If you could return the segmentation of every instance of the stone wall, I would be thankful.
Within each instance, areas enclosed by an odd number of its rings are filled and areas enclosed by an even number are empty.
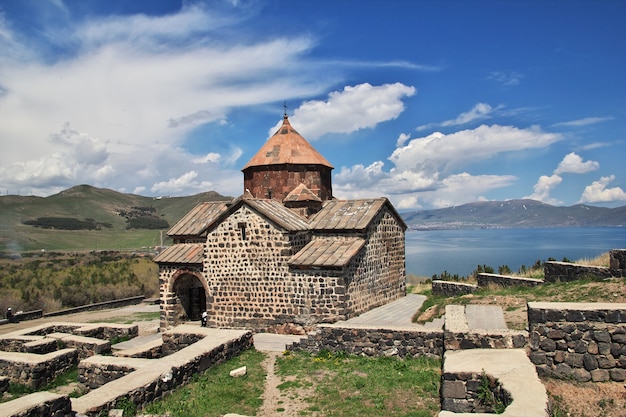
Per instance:
[[[610,268],[615,271],[617,276],[626,276],[626,249],[614,249],[610,251]]]
[[[173,285],[176,278],[182,275],[190,275],[200,277],[199,279],[204,280],[202,272],[202,265],[188,265],[182,268],[180,265],[171,265],[159,264],[159,279],[160,297],[161,303],[160,328],[164,330],[172,327],[179,323],[181,316],[185,314],[180,303],[181,301],[173,290]]]
[[[500,414],[502,409],[497,409],[495,404],[496,399],[503,408],[511,402],[510,393],[506,391],[495,377],[484,373],[474,372],[455,372],[457,373],[444,372],[442,375],[441,398],[441,409],[458,413],[496,413],[498,410]],[[483,399],[487,395],[491,395],[490,400]]]
[[[574,379],[578,381],[590,381],[599,382],[612,380],[621,382],[626,380],[626,304],[592,303],[548,303],[534,302],[528,304],[530,358],[540,374]]]
[[[478,287],[486,287],[490,285],[494,285],[502,287],[523,286],[528,286],[532,287],[543,284],[545,282],[540,279],[529,278],[523,277],[517,277],[504,275],[485,273],[479,273],[477,277]]]
[[[599,278],[608,278],[616,276],[614,271],[607,267],[590,266],[564,262],[549,261],[544,263],[544,280],[547,282],[568,282],[577,280],[588,277]]]
[[[478,286],[472,284],[468,284],[454,281],[450,281],[434,280],[432,283],[432,292],[436,295],[440,295],[448,297],[458,296],[472,293],[478,290]]]
[[[345,274],[346,298],[346,316],[350,318],[368,311],[373,308],[386,304],[402,297],[406,294],[405,251],[405,240],[404,229],[386,207],[378,215],[371,223],[364,236],[367,240],[361,255],[354,260]]]
[[[76,349],[63,349],[43,355],[39,355],[26,353],[14,353],[8,352],[0,354],[0,374],[9,377],[11,381],[19,383],[30,387],[36,389],[49,383],[57,376],[66,371],[78,363],[78,357]]]
[[[182,362],[178,359],[172,361],[175,365],[168,366],[168,372],[162,372],[154,378],[154,372],[149,366],[133,372],[138,375],[127,375],[117,380],[119,384],[124,384],[124,378],[131,378],[134,386],[128,387],[119,395],[112,394],[115,398],[106,399],[101,396],[99,405],[91,405],[85,415],[92,417],[99,416],[102,410],[109,410],[122,407],[124,401],[131,401],[139,408],[143,408],[171,391],[189,383],[196,374],[204,372],[210,367],[223,362],[240,354],[252,346],[252,332],[246,332],[242,336],[227,342],[214,349],[186,359]],[[97,390],[78,398],[77,402],[88,400],[89,394],[98,395]],[[173,355],[185,356],[186,352],[182,350]]]
[[[307,303],[309,283],[290,278],[287,260],[309,242],[309,236],[307,232],[291,233],[283,232],[259,215],[247,205],[243,205],[212,231],[207,239],[204,268],[208,286],[207,303],[209,313],[208,326],[217,327],[243,327],[261,329],[271,324],[292,321],[293,316],[314,314],[310,309]]]
[[[387,329],[369,328],[348,328],[326,325],[320,325],[316,332],[289,347],[288,350],[301,350],[311,352],[318,352],[322,350],[327,350],[333,352],[345,352],[351,354],[371,356],[383,356],[416,357],[424,356],[441,358],[443,354],[443,332],[439,330],[430,330],[419,328],[414,329],[408,328]]]
[[[2,416],[21,417],[74,417],[76,413],[72,413],[70,396],[56,394],[48,392],[37,392],[20,397],[17,399],[2,403]]]

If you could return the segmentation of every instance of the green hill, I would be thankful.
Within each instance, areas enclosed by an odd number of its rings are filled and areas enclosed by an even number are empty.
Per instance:
[[[48,197],[0,196],[0,251],[59,250],[112,250],[135,249],[159,245],[166,236],[165,232],[181,218],[184,214],[200,202],[227,200],[231,199],[214,192],[208,192],[186,197],[171,197],[155,198],[117,192],[112,190],[96,188],[88,185],[80,185]]]

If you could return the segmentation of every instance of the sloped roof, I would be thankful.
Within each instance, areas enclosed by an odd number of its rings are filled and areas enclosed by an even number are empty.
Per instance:
[[[227,210],[228,206],[225,202],[205,202],[197,205],[190,211],[169,230],[167,234],[170,236],[197,236],[201,234],[223,213]]]
[[[283,202],[311,201],[321,202],[322,200],[314,193],[307,187],[301,183],[284,198]]]
[[[310,228],[316,230],[330,230],[334,231],[345,230],[365,230],[380,210],[385,206],[389,208],[402,226],[406,228],[405,224],[391,204],[386,198],[378,198],[376,199],[348,200],[333,200],[326,202],[323,208],[310,221]]]
[[[308,230],[309,228],[307,221],[294,213],[279,202],[271,199],[255,199],[243,198],[241,202],[244,202],[267,218],[275,223],[287,231],[293,231]]]
[[[201,264],[203,257],[203,243],[183,243],[181,244],[176,244],[169,247],[154,258],[154,262],[161,263],[190,264]]]
[[[289,164],[298,165],[320,165],[328,167],[332,169],[334,167],[298,133],[290,124],[286,114],[283,120],[283,124],[278,130],[261,148],[242,169],[242,172],[251,167],[260,166]]]
[[[343,239],[321,238],[315,239],[310,242],[302,249],[288,260],[288,264],[292,266],[313,267],[345,267],[356,254],[362,249],[366,241],[362,238],[352,237],[354,238]]]

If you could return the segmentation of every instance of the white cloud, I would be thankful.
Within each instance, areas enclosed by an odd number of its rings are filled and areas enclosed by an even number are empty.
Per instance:
[[[544,132],[538,127],[531,127],[527,129],[520,129],[515,127],[495,125],[490,126],[482,125],[475,129],[461,131],[446,135],[438,132],[422,138],[412,139],[404,146],[395,150],[389,158],[398,170],[416,170],[428,172],[447,171],[469,165],[477,161],[490,158],[499,153],[535,148],[542,148],[562,139],[562,135]]]
[[[514,71],[508,72],[495,71],[490,73],[487,79],[493,80],[500,84],[506,86],[510,86],[519,85],[524,75],[520,73]]]
[[[599,169],[599,163],[595,161],[589,161],[583,162],[582,158],[578,155],[573,152],[568,154],[567,154],[559,164],[557,168],[554,172],[556,174],[572,173],[581,174],[593,171]]]
[[[603,177],[599,180],[594,182],[590,185],[586,186],[578,203],[602,203],[620,201],[626,201],[626,193],[620,187],[606,188],[616,177],[612,175],[607,177]]]
[[[555,174],[551,176],[542,175],[537,182],[534,187],[534,192],[530,195],[522,198],[526,198],[540,201],[548,204],[557,205],[562,204],[562,202],[558,200],[554,199],[550,197],[550,192],[558,185],[562,182],[562,178],[558,175]]]
[[[431,123],[419,126],[415,129],[418,131],[422,131],[438,127],[443,127],[458,126],[481,120],[490,119],[494,113],[497,112],[503,108],[503,106],[492,107],[492,106],[486,103],[477,103],[474,107],[467,112],[462,113],[454,119],[449,120],[438,123]]]
[[[189,171],[177,178],[172,178],[166,181],[156,183],[151,187],[151,191],[155,193],[171,193],[176,195],[180,194],[180,189],[193,189],[197,191],[202,191],[211,190],[212,184],[210,181],[196,181],[196,177],[199,177],[197,171]]]
[[[491,113],[500,108],[501,107],[493,108],[488,104],[486,103],[478,103],[469,111],[461,114],[455,119],[442,122],[440,126],[455,126],[469,123],[477,120],[481,120],[489,117]]]
[[[578,127],[584,126],[601,123],[615,119],[611,116],[606,116],[604,117],[590,117],[553,124],[555,126]]]
[[[406,141],[410,139],[410,134],[401,133],[398,138],[396,142],[396,147],[400,147],[405,145]]]
[[[373,86],[368,83],[364,83],[354,86],[345,86],[343,90],[329,93],[327,101],[312,100],[304,102],[294,113],[290,119],[293,125],[298,126],[298,131],[309,140],[314,140],[327,133],[351,133],[366,128],[373,128],[379,123],[397,118],[406,109],[402,98],[413,96],[416,91],[414,87],[398,83]],[[282,122],[280,122],[269,131],[270,136],[276,132]]]
[[[218,153],[211,152],[202,157],[193,159],[192,162],[198,164],[215,163],[219,162],[222,156]]]

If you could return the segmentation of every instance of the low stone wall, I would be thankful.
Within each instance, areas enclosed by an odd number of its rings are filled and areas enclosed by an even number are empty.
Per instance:
[[[454,281],[450,281],[434,280],[432,283],[432,290],[433,294],[447,296],[447,297],[464,295],[472,293],[478,290],[478,286],[471,284],[463,283]]]
[[[162,358],[163,357],[168,356],[197,342],[204,338],[205,335],[192,333],[171,331],[162,334],[162,344],[160,348]]]
[[[530,358],[540,374],[568,378],[583,382],[588,381],[600,382],[609,381],[626,381],[626,304],[594,303],[551,303],[533,302],[528,304]]]
[[[241,353],[252,346],[252,333],[248,331],[232,331],[234,336],[224,343],[211,350],[206,350],[202,342],[193,344],[171,355],[165,360],[147,360],[155,364],[143,367],[106,385],[105,390],[94,390],[78,398],[72,400],[73,410],[78,413],[88,416],[99,416],[102,410],[109,410],[122,407],[122,401],[131,401],[139,408],[144,407],[173,390],[190,382],[195,374],[202,373],[212,366],[223,362]]]
[[[87,311],[92,311],[113,308],[118,308],[130,305],[140,304],[146,297],[142,295],[138,296],[115,300],[108,301],[86,305],[52,312],[44,313],[43,316],[46,317],[52,317],[57,316],[77,313]]]
[[[10,382],[10,380],[8,377],[0,376],[0,394],[4,393],[4,392],[8,391]]]
[[[444,334],[444,340],[445,350],[486,349],[517,349],[526,348],[528,333],[524,331],[506,330],[485,330],[480,332],[461,332],[457,333],[446,331]]]
[[[109,341],[89,337],[79,336],[62,333],[51,333],[45,337],[47,338],[54,339],[62,346],[69,348],[73,348],[77,350],[79,360],[98,354],[105,353],[110,353],[111,349],[111,345]]]
[[[74,349],[64,349],[43,355],[39,355],[27,353],[5,352],[0,352],[0,374],[8,377],[13,381],[30,387],[36,389],[52,381],[55,377],[71,368],[78,363],[77,351]]]
[[[144,359],[126,358],[122,358],[107,356],[95,356],[81,361],[78,366],[78,381],[80,389],[86,392],[96,389],[110,382],[120,378],[134,371],[143,367],[150,366],[151,361]]]
[[[37,319],[43,317],[43,311],[41,310],[34,310],[30,311],[24,312],[19,312],[15,314],[15,318],[18,322],[20,321],[24,321]],[[4,319],[0,319],[0,325],[7,324],[11,323],[6,318]]]
[[[0,417],[72,417],[75,415],[71,409],[71,401],[67,395],[61,395],[48,392],[37,392],[1,404]]]
[[[595,266],[590,266],[564,262],[549,261],[544,263],[544,280],[547,282],[569,282],[581,279],[587,277],[602,278],[609,278],[615,276],[619,276],[611,268]]]
[[[486,287],[490,285],[495,285],[503,287],[522,286],[531,286],[529,287],[540,285],[544,283],[544,281],[540,279],[529,278],[523,277],[517,277],[504,275],[485,273],[479,273],[477,277],[478,287]]]
[[[332,325],[320,325],[316,332],[289,347],[288,350],[301,350],[311,352],[317,352],[324,350],[335,352],[342,351],[351,354],[371,356],[383,356],[416,357],[424,356],[441,358],[443,354],[443,331],[419,328],[406,328],[386,329],[362,327],[336,327]]]

